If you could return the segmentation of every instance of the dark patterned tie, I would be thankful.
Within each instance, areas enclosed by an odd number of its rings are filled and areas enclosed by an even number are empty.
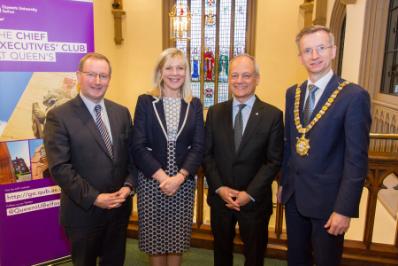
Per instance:
[[[113,159],[113,149],[110,137],[107,129],[102,119],[101,113],[102,109],[101,105],[96,105],[94,109],[96,114],[96,124],[99,131],[103,139],[107,149],[112,159]]]
[[[309,93],[304,105],[303,114],[303,125],[305,126],[310,122],[310,118],[315,106],[315,94],[318,89],[319,88],[314,85],[310,84],[308,86]]]
[[[238,151],[241,141],[243,132],[243,126],[242,109],[247,105],[245,104],[239,104],[239,110],[235,117],[234,126],[234,137],[235,147],[235,151]]]

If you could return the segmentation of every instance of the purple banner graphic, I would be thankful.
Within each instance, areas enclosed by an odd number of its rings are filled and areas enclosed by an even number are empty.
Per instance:
[[[60,189],[50,178],[45,150],[41,139],[0,142],[0,265],[30,265],[63,257],[69,254],[69,245],[63,232],[58,222],[58,214],[60,202]]]
[[[93,10],[91,1],[65,0],[36,0],[32,1],[20,0],[2,0],[0,7],[0,71],[50,72],[69,72],[76,71],[77,61],[86,53],[94,50],[93,41]]]
[[[1,227],[0,231],[1,237],[0,247],[1,253],[0,265],[26,266],[63,257],[69,254],[69,245],[58,222],[59,201],[59,195],[60,191],[59,187],[54,185],[51,179],[45,179],[26,182],[22,184],[12,184],[0,186],[0,194],[3,195],[0,199],[0,205],[3,206],[0,215],[1,222],[0,223]]]
[[[23,266],[37,264],[57,259],[70,254],[70,246],[59,223],[60,188],[51,180],[42,139],[43,129],[47,112],[72,98],[77,94],[75,72],[82,55],[94,51],[93,0],[0,0],[0,98],[1,102],[0,107],[0,266]]]

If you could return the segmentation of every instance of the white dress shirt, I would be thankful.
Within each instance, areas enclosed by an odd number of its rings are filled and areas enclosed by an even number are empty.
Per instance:
[[[80,92],[80,96],[90,113],[94,120],[95,123],[96,121],[96,114],[95,107],[96,105],[100,105],[102,107],[101,112],[101,117],[108,131],[109,136],[112,144],[113,142],[112,133],[111,131],[110,124],[106,109],[103,98],[99,103],[96,103],[86,97]]]
[[[327,85],[331,79],[333,75],[333,71],[331,69],[330,71],[317,81],[314,84],[309,78],[307,82],[307,87],[305,95],[305,99],[304,104],[307,99],[309,95],[308,85],[313,84],[311,85],[315,85],[318,88],[315,93],[315,99],[314,106],[316,106],[324,91]],[[304,109],[304,105],[303,103],[303,107]]]
[[[242,112],[242,118],[243,122],[242,133],[243,134],[247,124],[250,114],[256,98],[255,99],[255,95],[252,95],[247,101],[242,104],[246,104],[246,106],[242,109],[241,114]],[[234,96],[233,101],[233,109],[232,116],[233,126],[234,128],[235,118],[239,110],[239,105],[243,103],[239,102]]]

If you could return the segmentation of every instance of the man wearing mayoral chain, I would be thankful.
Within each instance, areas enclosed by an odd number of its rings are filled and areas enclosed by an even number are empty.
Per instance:
[[[351,217],[358,217],[358,209],[364,181],[367,174],[369,135],[371,121],[369,93],[357,85],[344,80],[333,73],[331,63],[337,53],[333,35],[328,28],[321,26],[312,26],[302,30],[296,37],[300,60],[308,72],[308,80],[300,85],[289,88],[286,93],[285,132],[285,141],[283,169],[278,196],[278,200],[285,204],[288,239],[288,265],[340,265],[343,249],[344,235],[349,227]]]

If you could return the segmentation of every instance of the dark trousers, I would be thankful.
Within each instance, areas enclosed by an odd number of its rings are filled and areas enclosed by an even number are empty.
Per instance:
[[[66,234],[70,242],[71,246],[73,266],[95,266],[98,258],[99,258],[99,265],[108,266],[121,266],[124,264],[126,243],[126,233],[128,220],[124,219],[110,219],[107,224],[91,227],[65,227]]]
[[[245,266],[262,266],[264,263],[265,250],[268,242],[268,224],[270,215],[265,212],[254,209],[247,210],[243,207],[240,212],[234,211],[229,209],[224,206],[219,206],[215,207],[211,206],[211,226],[214,239],[214,266],[233,266],[233,240],[235,236],[235,227],[237,222],[239,225],[240,236],[244,246],[243,252],[245,257]]]
[[[336,266],[340,265],[341,258],[343,250],[344,239],[344,235],[335,236],[328,233],[324,226],[328,219],[318,219],[302,216],[297,209],[294,194],[286,204],[285,209],[288,240],[288,266],[312,266],[314,263],[318,266]]]

